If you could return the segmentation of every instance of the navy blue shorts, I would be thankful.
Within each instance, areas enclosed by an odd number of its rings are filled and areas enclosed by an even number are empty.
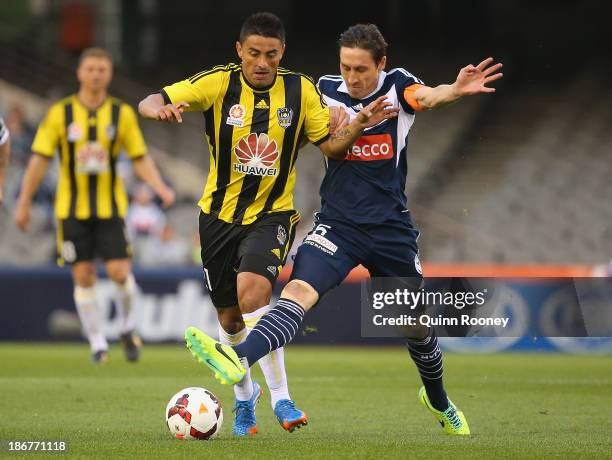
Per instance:
[[[316,218],[313,228],[303,241],[295,257],[291,279],[303,280],[313,286],[320,296],[339,285],[353,268],[361,264],[370,272],[371,277],[423,278],[418,255],[417,239],[420,232],[413,227],[408,214],[404,219],[388,221],[378,224],[359,225],[320,216]]]

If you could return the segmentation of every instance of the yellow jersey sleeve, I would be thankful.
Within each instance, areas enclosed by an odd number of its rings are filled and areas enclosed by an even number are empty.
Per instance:
[[[62,104],[54,104],[49,110],[39,126],[31,148],[33,152],[48,157],[53,157],[61,139],[64,129],[64,116]]]
[[[134,110],[129,104],[121,104],[119,119],[119,125],[118,134],[120,137],[121,144],[127,154],[128,158],[133,159],[139,158],[145,155],[147,151],[146,145],[141,131],[139,127],[136,115]]]
[[[176,104],[180,102],[187,102],[189,105],[185,111],[205,111],[209,109],[217,98],[223,86],[224,80],[227,76],[229,72],[224,72],[213,69],[213,70],[202,72],[193,76],[190,78],[165,87],[160,91],[166,104],[171,103]]]
[[[316,145],[318,145],[327,140],[329,136],[330,120],[330,115],[329,110],[319,91],[312,80],[306,77],[302,76],[303,102],[303,106],[306,110],[304,125],[304,132],[309,141]]]

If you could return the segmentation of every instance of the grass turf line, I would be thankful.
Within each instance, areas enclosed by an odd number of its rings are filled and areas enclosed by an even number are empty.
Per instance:
[[[291,395],[310,418],[308,426],[292,434],[284,432],[273,416],[267,391],[258,407],[259,435],[249,439],[236,439],[231,435],[233,395],[232,388],[218,384],[206,368],[195,363],[184,346],[146,346],[140,364],[126,363],[118,347],[111,350],[112,362],[99,368],[89,363],[88,349],[84,345],[2,344],[0,348],[0,439],[4,441],[0,455],[6,455],[6,440],[67,440],[71,444],[66,458],[191,458],[195,455],[221,459],[280,458],[475,458],[612,458],[612,419],[612,359],[608,357],[545,354],[445,355],[445,377],[448,394],[466,414],[473,434],[468,439],[445,436],[433,417],[416,400],[420,381],[407,352],[400,348],[288,347],[286,355]],[[188,442],[172,439],[166,427],[164,413],[167,401],[180,388],[198,385],[209,389],[221,399],[225,420],[220,437],[210,442]],[[265,388],[259,368],[255,368],[254,377]]]

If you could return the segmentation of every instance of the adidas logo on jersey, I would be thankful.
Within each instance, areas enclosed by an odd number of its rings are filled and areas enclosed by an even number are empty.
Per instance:
[[[269,107],[264,99],[261,99],[255,106],[256,109],[269,109]]]

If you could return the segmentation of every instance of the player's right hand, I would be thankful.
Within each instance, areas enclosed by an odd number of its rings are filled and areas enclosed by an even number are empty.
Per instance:
[[[170,123],[178,122],[176,123],[182,123],[182,117],[181,115],[189,105],[187,102],[180,102],[176,104],[167,104],[160,108],[157,114],[157,120]]]
[[[165,188],[161,189],[158,193],[158,195],[162,202],[162,207],[165,209],[169,207],[174,203],[175,199],[175,193],[173,189],[167,186]]]
[[[15,218],[16,224],[19,229],[24,232],[28,232],[30,228],[31,212],[31,204],[28,203],[18,202],[16,208],[15,214]]]
[[[388,101],[387,102],[388,96],[384,95],[379,97],[361,110],[357,115],[356,119],[362,126],[365,129],[376,125],[387,119],[398,117],[399,112],[399,108],[394,108],[392,102]]]

